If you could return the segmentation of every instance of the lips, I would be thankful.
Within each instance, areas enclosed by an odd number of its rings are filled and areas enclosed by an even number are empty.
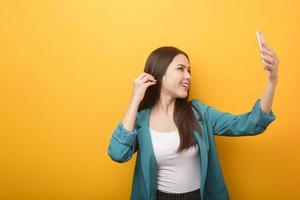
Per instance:
[[[190,85],[188,84],[190,83],[182,83],[181,86],[186,87],[184,88],[188,89]]]
[[[190,86],[187,84],[181,84],[181,86],[187,89],[189,89]]]

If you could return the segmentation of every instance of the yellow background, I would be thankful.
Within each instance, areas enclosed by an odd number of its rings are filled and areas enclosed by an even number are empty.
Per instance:
[[[299,183],[300,179],[299,115],[300,57],[299,1],[293,0],[251,0],[202,1],[157,0],[145,1],[137,0],[121,1],[111,0],[71,0],[25,1],[1,0],[0,5],[0,79],[0,199],[7,200],[66,200],[107,199],[112,200],[129,199],[131,184],[136,156],[129,162],[122,164],[113,162],[107,155],[108,143],[112,133],[123,116],[130,100],[134,78],[141,73],[148,55],[155,48],[166,45],[176,46],[189,54],[191,62],[193,81],[190,98],[197,98],[218,109],[234,113],[242,113],[250,111],[256,99],[262,96],[267,80],[267,74],[261,63],[255,31],[262,30],[268,43],[273,47],[280,59],[279,72],[279,80],[272,109],[277,118],[268,128],[264,134],[253,137],[215,137],[225,178],[232,199],[253,200],[278,199],[300,199]]]

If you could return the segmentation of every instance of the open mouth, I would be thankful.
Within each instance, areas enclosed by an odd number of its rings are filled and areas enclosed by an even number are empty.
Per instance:
[[[182,87],[186,89],[189,89],[189,85],[185,84],[181,84]]]

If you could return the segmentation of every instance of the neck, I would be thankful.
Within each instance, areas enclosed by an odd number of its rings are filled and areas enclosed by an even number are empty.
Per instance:
[[[167,115],[171,117],[173,117],[174,107],[175,109],[175,103],[176,99],[169,96],[161,96],[159,100],[156,105],[153,106],[152,110],[154,110],[159,113]]]

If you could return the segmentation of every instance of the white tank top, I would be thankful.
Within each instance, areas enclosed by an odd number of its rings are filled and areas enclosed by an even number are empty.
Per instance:
[[[177,148],[179,147],[180,141],[178,130],[170,132],[159,132],[154,130],[150,128],[151,138],[153,146],[154,152],[157,162],[158,169],[157,174],[157,189],[164,192],[175,193],[183,193],[193,191],[200,188],[201,176],[201,168],[199,154],[198,149],[199,151],[198,145],[189,148],[188,150],[186,149],[179,153],[176,153]]]

